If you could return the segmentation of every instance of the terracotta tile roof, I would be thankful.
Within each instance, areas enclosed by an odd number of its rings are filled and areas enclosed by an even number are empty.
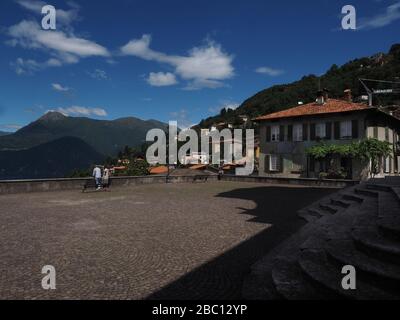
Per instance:
[[[163,174],[168,172],[168,167],[164,166],[157,166],[159,167],[154,167],[149,169],[149,173],[152,174]]]
[[[197,170],[206,169],[207,166],[203,164],[199,164],[195,165],[192,165],[189,169],[193,170]]]
[[[350,102],[343,100],[332,99],[328,99],[324,105],[320,105],[315,102],[299,106],[285,110],[262,116],[259,117],[253,120],[255,121],[259,121],[277,119],[283,118],[304,116],[313,115],[334,113],[338,113],[354,111],[369,109],[367,105],[363,104]]]

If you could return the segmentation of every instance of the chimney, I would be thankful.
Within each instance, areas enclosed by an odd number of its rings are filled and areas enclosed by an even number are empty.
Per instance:
[[[345,90],[344,91],[344,99],[349,102],[352,102],[352,93],[351,89],[347,89]]]
[[[329,95],[329,90],[325,88],[323,90],[324,102],[326,103],[328,101]]]
[[[326,94],[325,90],[320,90],[317,92],[317,96],[316,103],[319,105],[324,105],[326,100],[327,95]]]

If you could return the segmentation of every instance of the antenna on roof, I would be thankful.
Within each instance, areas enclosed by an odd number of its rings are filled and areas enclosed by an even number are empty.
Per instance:
[[[359,80],[365,89],[368,95],[369,106],[372,107],[373,105],[373,95],[392,94],[400,94],[400,82],[381,80],[370,79],[366,79],[360,78]],[[372,82],[378,84],[392,84],[393,86],[392,88],[382,89],[376,89],[367,85],[366,82]],[[397,84],[399,87],[395,88]]]

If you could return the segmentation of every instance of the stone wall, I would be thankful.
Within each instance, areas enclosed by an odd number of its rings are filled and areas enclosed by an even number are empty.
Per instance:
[[[11,194],[35,192],[43,192],[69,190],[82,190],[85,183],[89,178],[63,178],[61,179],[20,180],[0,181],[0,194]],[[281,184],[287,184],[313,186],[342,188],[351,185],[357,184],[359,181],[341,180],[323,180],[304,178],[291,178],[269,177],[247,176],[225,175],[221,178],[225,181],[246,182]],[[145,184],[166,183],[166,175],[158,176],[126,177],[112,177],[112,187],[124,187]],[[170,176],[169,181],[171,183],[193,182],[194,175],[190,176]],[[217,175],[210,175],[207,180],[217,180]]]
[[[261,183],[278,184],[301,185],[306,186],[325,187],[342,188],[358,184],[360,182],[356,180],[341,180],[337,179],[333,180],[329,179],[300,178],[282,177],[271,177],[249,176],[224,175],[222,179],[226,181],[249,182]]]
[[[40,192],[49,191],[72,190],[82,190],[85,183],[89,178],[63,178],[59,179],[49,179],[27,180],[16,180],[0,181],[0,194],[12,194],[19,193]],[[144,184],[165,183],[166,181],[166,175],[160,176],[125,177],[112,177],[112,187],[120,187]],[[186,182],[193,182],[193,176],[170,176],[169,182],[173,183]],[[216,179],[216,176],[210,176],[209,179]]]

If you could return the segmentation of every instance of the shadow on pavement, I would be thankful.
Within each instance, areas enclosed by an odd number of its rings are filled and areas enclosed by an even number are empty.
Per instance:
[[[208,299],[240,299],[243,281],[251,266],[271,250],[298,230],[305,222],[297,216],[297,211],[325,196],[338,190],[335,189],[311,188],[299,188],[276,186],[264,186],[260,187],[237,189],[216,195],[219,197],[251,200],[256,203],[256,208],[249,210],[244,208],[241,214],[252,215],[248,221],[268,224],[272,226],[205,264],[191,271],[177,280],[146,298],[152,300],[167,299],[187,300]]]

